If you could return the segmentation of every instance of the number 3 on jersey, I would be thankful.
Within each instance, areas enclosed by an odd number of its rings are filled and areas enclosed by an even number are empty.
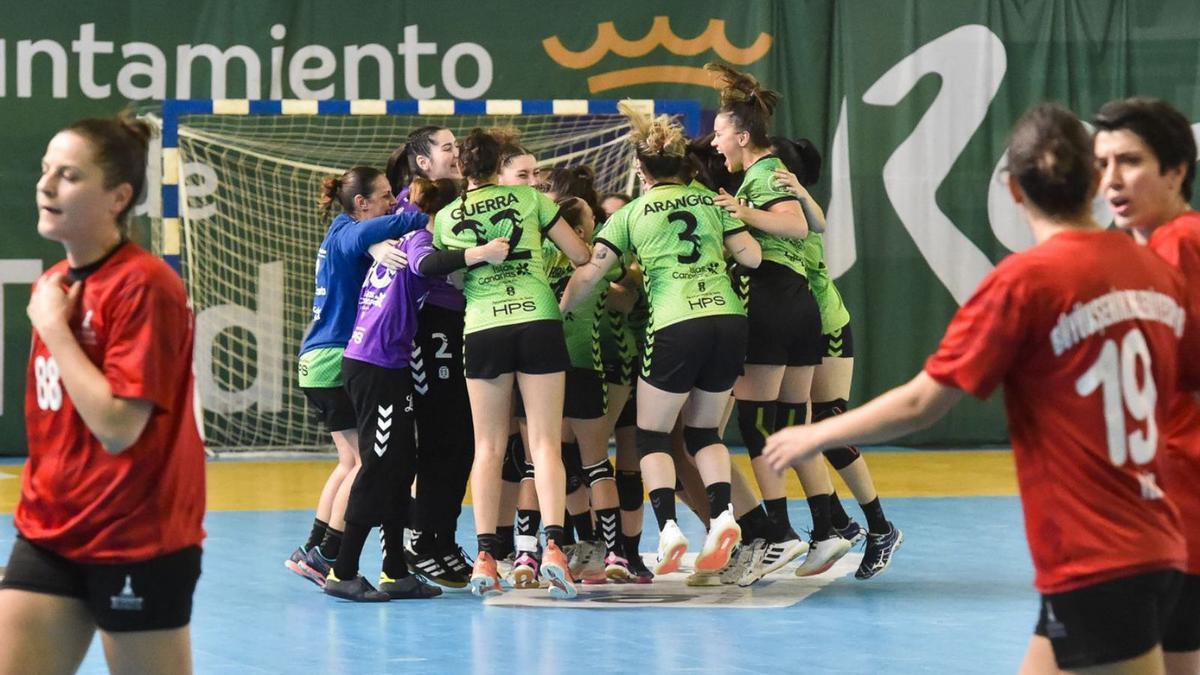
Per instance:
[[[39,409],[57,411],[61,409],[63,400],[59,369],[53,357],[48,358],[38,355],[35,360],[34,372],[36,391],[36,396]]]
[[[1151,357],[1143,332],[1135,328],[1126,333],[1119,348],[1115,340],[1106,340],[1099,357],[1075,383],[1077,394],[1086,397],[1101,388],[1109,455],[1113,465],[1122,466],[1128,458],[1140,466],[1148,463],[1155,457],[1158,438],[1155,414],[1158,393],[1151,370]],[[1133,419],[1146,423],[1145,431],[1136,431],[1126,434],[1126,410]],[[1142,387],[1138,387],[1137,372],[1139,365],[1143,375]]]
[[[700,242],[695,233],[698,224],[694,215],[686,211],[675,211],[668,214],[668,221],[674,224],[683,224],[683,230],[678,235],[680,241],[691,245],[691,250],[685,254],[677,256],[678,262],[682,264],[691,264],[697,262],[700,258]]]

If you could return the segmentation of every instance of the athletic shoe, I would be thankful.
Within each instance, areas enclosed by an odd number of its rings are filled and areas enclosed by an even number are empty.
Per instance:
[[[903,541],[903,533],[891,523],[889,532],[882,534],[867,534],[867,542],[862,561],[855,575],[857,579],[864,580],[869,579],[885,571],[890,565],[893,554],[899,549]]]
[[[586,584],[607,584],[605,555],[607,551],[602,543],[585,541],[577,543],[577,551],[581,551],[580,555],[582,562],[578,575],[572,570],[572,577],[581,580]]]
[[[317,582],[309,577],[302,569],[301,564],[305,560],[306,552],[303,547],[298,547],[285,562],[285,567],[300,576],[317,584]],[[319,582],[317,585],[320,586]]]
[[[609,551],[604,561],[606,578],[615,583],[626,583],[634,581],[634,575],[629,560],[613,551]]]
[[[469,578],[473,567],[473,562],[467,555],[462,547],[458,545],[457,550],[448,552],[442,555],[443,564],[453,573],[464,579]]]
[[[537,588],[539,584],[538,577],[539,563],[533,556],[526,552],[522,552],[515,560],[510,573],[507,578],[513,588],[522,589]]]
[[[320,552],[319,547],[315,546],[306,552],[304,558],[297,563],[300,574],[322,588],[326,586],[326,580],[334,561],[325,558]]]
[[[640,552],[634,552],[626,557],[632,577],[630,581],[637,584],[648,584],[653,582],[654,575],[649,568],[647,568]]]
[[[356,602],[386,602],[391,599],[388,593],[377,591],[362,575],[357,575],[355,579],[345,581],[338,579],[332,569],[328,573],[324,587],[324,591],[327,595]]]
[[[381,573],[379,580],[379,591],[385,593],[393,600],[404,599],[427,599],[442,595],[443,591],[439,588],[422,583],[415,574],[398,579],[389,578],[385,573]]]
[[[695,567],[698,571],[719,572],[728,564],[734,547],[740,542],[741,530],[730,506],[710,523],[710,529],[701,551],[696,560]]]
[[[850,542],[835,533],[831,532],[827,539],[819,540],[814,540],[810,543],[808,555],[802,563],[796,568],[795,575],[801,577],[812,576],[825,572],[831,567],[850,550]]]
[[[723,585],[719,574],[697,570],[695,570],[685,578],[685,585],[689,587],[717,587]]]
[[[476,558],[469,585],[473,594],[479,597],[486,597],[491,594],[499,594],[503,592],[497,570],[496,562],[488,552],[482,550]]]
[[[461,575],[449,569],[444,557],[433,554],[424,554],[409,559],[408,566],[411,573],[427,583],[453,589],[461,589],[467,586],[469,577]]]
[[[679,569],[680,561],[687,549],[688,541],[674,520],[668,520],[659,534],[658,551],[657,561],[653,571],[655,576],[673,573]]]
[[[498,567],[498,572],[503,579],[508,579],[513,569],[517,556],[516,550],[509,553],[505,558],[497,561]]]
[[[851,543],[851,547],[853,547],[865,539],[868,533],[867,529],[862,526],[852,518],[844,528],[833,528],[837,534]]]
[[[748,586],[753,582],[742,584],[741,581],[751,573],[757,561],[761,559],[768,546],[764,538],[757,538],[750,542],[744,543],[735,548],[730,562],[720,573],[719,577],[722,584],[736,584]]]
[[[551,596],[557,599],[571,599],[577,596],[577,590],[570,572],[566,557],[554,541],[548,541],[543,552],[541,571],[541,575],[550,585],[549,591]]]
[[[764,577],[779,570],[796,558],[809,551],[809,544],[797,537],[782,542],[764,543],[762,548],[756,552],[756,557],[751,566],[743,576],[737,582],[739,586],[748,587]]]

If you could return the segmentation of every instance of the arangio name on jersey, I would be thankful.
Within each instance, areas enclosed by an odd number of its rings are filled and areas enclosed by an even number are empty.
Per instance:
[[[478,214],[494,211],[510,206],[517,203],[519,198],[513,192],[505,195],[489,198],[452,209],[451,216],[454,219],[461,219]]]
[[[711,206],[714,204],[713,200],[710,196],[700,193],[691,193],[675,199],[647,202],[643,214],[645,215],[701,205]]]

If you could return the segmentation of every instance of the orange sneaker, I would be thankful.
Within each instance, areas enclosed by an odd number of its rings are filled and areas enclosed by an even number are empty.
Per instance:
[[[723,569],[729,561],[734,547],[740,542],[741,530],[730,507],[711,522],[709,531],[702,549],[695,562],[695,569],[704,572],[716,573]]]
[[[577,590],[570,573],[567,558],[554,541],[548,541],[542,555],[541,575],[550,585],[549,591],[551,596],[557,599],[571,599],[577,596]]]
[[[496,561],[489,553],[481,551],[476,558],[469,582],[469,586],[473,594],[479,597],[486,597],[492,594],[499,594],[503,592],[500,583]]]

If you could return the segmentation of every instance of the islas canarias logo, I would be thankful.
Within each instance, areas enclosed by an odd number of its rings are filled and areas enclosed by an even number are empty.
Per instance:
[[[686,57],[698,56],[710,49],[725,62],[741,66],[749,65],[761,59],[771,49],[773,37],[761,31],[749,46],[739,47],[731,44],[726,35],[725,20],[710,19],[704,31],[695,37],[685,38],[674,34],[668,16],[656,16],[648,33],[639,39],[629,40],[621,35],[612,21],[597,23],[595,41],[588,47],[580,51],[569,50],[556,35],[543,39],[543,48],[553,61],[564,67],[577,70],[590,69],[610,53],[627,58],[641,58],[661,47],[671,54]],[[620,69],[588,76],[589,91],[593,94],[625,86],[654,83],[668,83],[691,84],[706,87],[712,87],[712,76],[698,66],[672,65],[647,65]]]

